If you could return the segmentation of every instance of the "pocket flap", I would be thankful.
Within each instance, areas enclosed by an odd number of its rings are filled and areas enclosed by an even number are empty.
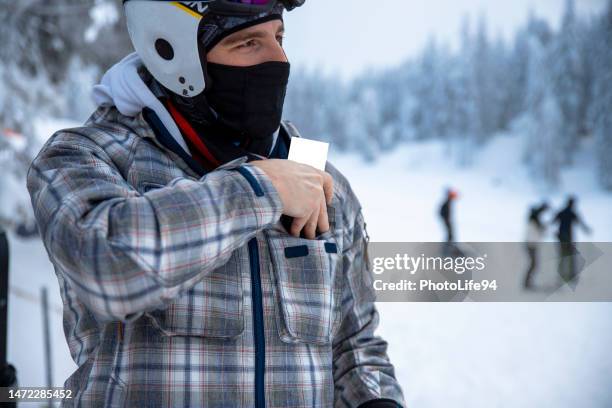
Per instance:
[[[296,238],[278,229],[272,229],[266,231],[273,267],[275,295],[279,306],[278,325],[281,339],[286,342],[299,342],[319,344],[331,344],[333,334],[339,318],[340,296],[339,280],[342,269],[340,265],[341,259],[337,252],[337,246],[331,233],[325,233],[315,240]]]

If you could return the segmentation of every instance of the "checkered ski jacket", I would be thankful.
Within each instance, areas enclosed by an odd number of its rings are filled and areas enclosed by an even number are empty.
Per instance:
[[[59,131],[48,140],[28,170],[27,185],[43,241],[58,278],[64,309],[64,331],[71,354],[79,368],[64,383],[74,398],[63,400],[63,407],[192,407],[270,408],[355,407],[376,399],[405,404],[386,351],[388,344],[374,333],[378,323],[369,268],[364,258],[367,240],[360,204],[342,174],[328,163],[326,169],[334,178],[333,204],[329,206],[330,230],[311,240],[290,236],[280,222],[282,203],[268,176],[243,157],[206,174],[197,174],[180,155],[160,142],[156,128],[143,114],[133,117],[122,116],[114,107],[100,107],[83,127]],[[295,129],[284,123],[284,134]]]

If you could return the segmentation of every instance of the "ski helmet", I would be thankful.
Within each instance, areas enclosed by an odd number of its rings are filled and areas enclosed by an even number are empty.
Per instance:
[[[188,98],[196,97],[204,91],[206,85],[205,64],[205,54],[224,37],[244,27],[249,23],[274,15],[282,14],[283,9],[291,10],[304,4],[305,0],[210,0],[188,1],[138,0],[123,0],[128,30],[134,47],[148,70],[159,83],[176,94]]]

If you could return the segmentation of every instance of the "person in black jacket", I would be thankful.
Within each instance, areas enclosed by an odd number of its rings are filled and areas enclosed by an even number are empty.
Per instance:
[[[454,230],[452,220],[452,205],[453,201],[457,199],[458,195],[457,192],[449,188],[446,193],[446,198],[440,207],[439,214],[442,219],[443,223],[447,232],[447,242],[450,243],[454,242]]]
[[[560,258],[558,270],[560,276],[566,281],[570,281],[576,276],[576,268],[574,256],[578,253],[574,247],[574,224],[580,225],[585,232],[591,234],[591,228],[584,222],[575,209],[577,200],[574,196],[570,196],[567,201],[566,206],[560,211],[556,215],[552,221],[553,224],[558,224],[559,254]]]

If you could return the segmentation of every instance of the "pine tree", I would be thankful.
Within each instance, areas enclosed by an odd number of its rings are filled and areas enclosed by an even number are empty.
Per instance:
[[[549,73],[550,51],[550,44],[552,40],[552,33],[548,25],[545,21],[531,17],[528,28],[529,60],[527,71],[527,80],[526,109],[520,122],[520,127],[526,139],[525,159],[530,168],[535,179],[544,181],[547,186],[553,187],[559,183],[559,173],[562,162],[562,147],[558,142],[559,133],[562,129],[562,113],[555,98],[554,84]]]
[[[446,95],[446,82],[444,70],[446,64],[444,51],[431,39],[426,48],[420,61],[420,69],[418,82],[415,95],[418,102],[414,115],[415,132],[418,138],[424,139],[437,138],[445,138],[448,134],[448,105]]]
[[[527,93],[529,60],[530,56],[529,33],[526,29],[522,29],[517,32],[514,41],[514,46],[508,58],[507,68],[504,73],[507,79],[506,86],[508,86],[507,114],[509,122],[518,117],[525,110]]]
[[[593,92],[593,100],[590,113],[592,121],[596,144],[598,177],[603,188],[612,191],[612,86],[612,50],[610,46],[612,42],[612,0],[609,0],[605,14],[598,24],[593,37],[593,41],[596,56],[595,77]]]
[[[566,8],[560,32],[554,39],[550,56],[550,69],[553,82],[555,98],[562,113],[562,124],[558,142],[562,144],[563,160],[565,164],[571,163],[572,153],[576,150],[579,140],[580,132],[586,119],[585,111],[581,108],[586,105],[583,99],[588,95],[582,88],[584,84],[583,79],[585,72],[585,62],[581,53],[579,40],[580,32],[575,10],[574,0],[566,0]]]
[[[473,54],[473,83],[475,87],[474,94],[478,124],[476,134],[478,143],[484,142],[496,130],[495,125],[496,119],[494,99],[493,93],[495,84],[493,83],[492,68],[492,63],[493,59],[490,45],[487,33],[487,28],[485,20],[481,17],[478,27]]]
[[[474,61],[471,57],[473,50],[473,41],[470,33],[469,20],[465,17],[461,29],[461,48],[457,55],[452,58],[446,69],[447,83],[447,99],[449,139],[450,154],[455,156],[458,163],[463,166],[471,164],[474,152],[474,145],[480,130],[478,112],[476,101],[476,83],[473,73]]]
[[[417,65],[411,60],[399,67],[397,90],[401,93],[401,98],[398,104],[398,121],[397,126],[401,134],[401,138],[400,142],[407,141],[412,141],[418,137],[415,130],[415,116],[419,110],[420,102],[417,97],[417,88],[420,78],[420,71]]]

